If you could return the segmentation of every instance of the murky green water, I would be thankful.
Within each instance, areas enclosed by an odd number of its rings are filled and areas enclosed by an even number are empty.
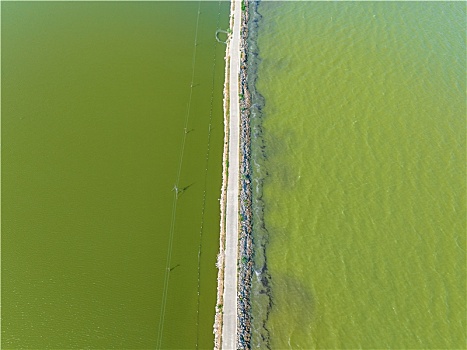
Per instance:
[[[272,304],[263,329],[260,320],[268,308],[257,281],[254,302],[255,346],[277,349],[382,349],[459,349],[465,347],[466,331],[465,153],[466,102],[465,98],[466,4],[458,2],[262,2],[258,9],[262,16],[258,42],[261,58],[257,88],[265,99],[263,126],[266,159],[260,164],[264,178],[264,217],[268,238],[266,253]],[[259,333],[269,336],[269,341],[260,340]]]
[[[223,133],[222,100],[225,46],[216,43],[214,34],[218,26],[225,29],[228,25],[229,4],[214,2],[3,2],[2,8],[2,345],[4,349],[124,348],[128,349],[173,348],[211,348],[213,343],[212,329],[216,292],[216,254],[218,250],[219,206]],[[175,217],[173,188],[180,168],[179,189],[189,187],[178,196]],[[188,106],[189,110],[186,139],[181,169],[179,164]],[[196,56],[193,74],[193,54],[196,47]]]

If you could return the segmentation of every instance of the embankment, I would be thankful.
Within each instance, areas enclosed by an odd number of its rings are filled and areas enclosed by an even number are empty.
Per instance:
[[[240,152],[241,159],[240,162],[240,217],[239,250],[238,303],[237,310],[238,320],[237,349],[250,349],[251,331],[251,286],[253,267],[252,211],[252,185],[251,162],[251,138],[250,119],[251,97],[248,84],[248,41],[249,33],[250,5],[248,1],[245,1],[242,10],[242,19],[240,49],[241,56],[240,65]]]
[[[238,93],[240,114],[239,119],[240,154],[239,173],[239,191],[238,195],[239,207],[238,217],[239,223],[237,275],[237,320],[236,349],[250,349],[251,331],[251,305],[250,301],[253,266],[252,212],[252,199],[251,152],[250,108],[252,107],[251,96],[248,87],[248,64],[249,6],[255,6],[246,1],[241,3],[232,1],[230,30],[233,30],[233,17],[235,5],[241,7],[240,44],[240,64]],[[231,82],[229,78],[231,59],[231,35],[227,43],[226,60],[226,78],[224,88],[224,109],[225,135],[223,169],[223,183],[221,199],[221,223],[220,250],[217,263],[219,269],[218,280],[218,294],[216,310],[216,317],[214,326],[215,342],[214,349],[220,349],[222,342],[224,291],[226,282],[224,282],[225,274],[226,204],[227,179],[229,168],[228,160],[229,156],[230,117],[229,112],[230,108],[230,88]]]

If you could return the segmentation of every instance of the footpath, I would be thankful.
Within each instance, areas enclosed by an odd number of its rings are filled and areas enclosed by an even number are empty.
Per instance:
[[[239,90],[240,50],[241,1],[233,1],[233,26],[231,39],[229,45],[230,69],[229,80],[229,142],[228,165],[227,197],[226,206],[226,231],[225,250],[224,287],[222,333],[222,349],[236,349],[237,321],[237,287],[238,283],[237,278],[239,211],[239,154],[240,146],[239,139],[240,123]]]

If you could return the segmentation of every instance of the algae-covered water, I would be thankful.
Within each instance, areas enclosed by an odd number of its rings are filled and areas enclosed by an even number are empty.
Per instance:
[[[258,29],[259,67],[256,87],[265,99],[261,117],[254,115],[253,123],[258,137],[253,147],[256,181],[255,203],[262,208],[255,210],[255,241],[265,246],[265,258],[257,257],[253,296],[254,348],[289,349],[465,349],[466,329],[466,234],[465,216],[466,102],[465,98],[466,6],[464,2],[261,2],[258,9],[261,16]]]
[[[60,349],[81,348],[98,349],[211,348],[213,343],[212,327],[216,300],[216,254],[218,250],[219,210],[223,132],[222,99],[225,46],[215,41],[216,28],[227,28],[229,4],[222,2],[2,2],[2,12],[2,349]],[[171,190],[178,184],[178,196]]]

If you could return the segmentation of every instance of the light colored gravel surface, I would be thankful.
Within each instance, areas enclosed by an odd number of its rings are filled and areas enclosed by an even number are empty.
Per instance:
[[[227,350],[236,349],[237,319],[237,270],[238,248],[239,210],[239,127],[240,121],[239,96],[240,42],[241,2],[234,0],[234,18],[233,31],[230,44],[230,80],[229,92],[230,106],[229,144],[227,193],[226,214],[226,238],[225,253],[224,294],[222,337],[222,349]]]

